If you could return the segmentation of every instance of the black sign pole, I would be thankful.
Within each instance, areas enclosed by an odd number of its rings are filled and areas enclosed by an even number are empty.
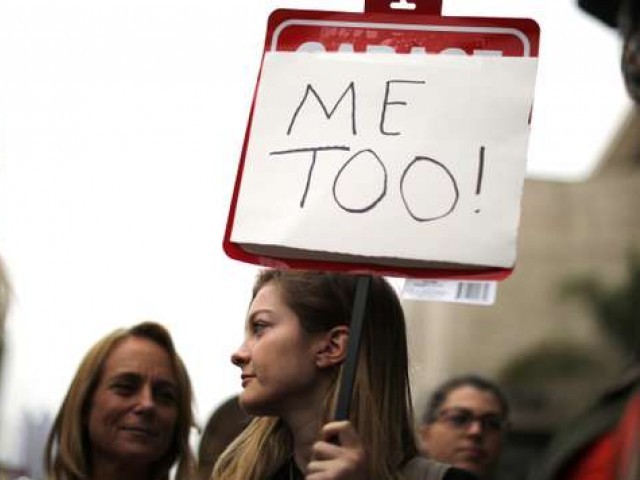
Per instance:
[[[356,288],[350,326],[347,356],[343,368],[337,403],[334,417],[335,421],[348,420],[354,381],[358,361],[358,357],[362,328],[366,311],[367,299],[372,276],[366,275],[360,275],[357,280]]]

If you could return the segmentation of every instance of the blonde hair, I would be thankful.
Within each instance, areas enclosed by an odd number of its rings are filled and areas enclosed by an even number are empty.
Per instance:
[[[367,457],[372,479],[400,479],[399,471],[408,460],[418,454],[413,428],[412,406],[408,376],[408,353],[403,310],[395,292],[383,277],[372,277],[362,333],[360,352],[354,385],[349,419],[357,431],[368,453]],[[259,273],[253,289],[253,296],[268,283],[277,286],[287,306],[296,313],[303,329],[310,333],[325,331],[339,325],[349,325],[357,280],[355,276],[334,273],[281,270],[264,270]],[[221,456],[214,469],[212,478],[216,480],[263,480],[274,474],[281,465],[292,455],[293,441],[291,433],[283,421],[275,417],[257,417]],[[342,366],[335,369],[332,385],[328,391],[323,412],[324,421],[330,421],[335,405]]]
[[[189,479],[193,473],[195,461],[189,445],[189,435],[194,422],[192,406],[193,396],[190,378],[182,361],[175,349],[169,332],[162,325],[152,322],[144,322],[127,329],[118,329],[99,340],[89,351],[82,360],[53,424],[45,449],[45,467],[48,480],[85,480],[91,477],[91,449],[86,424],[92,398],[101,377],[105,361],[114,348],[125,339],[131,337],[144,338],[155,342],[167,352],[174,366],[178,395],[178,413],[174,436],[167,452],[154,468],[154,479],[166,480],[170,469],[177,460],[176,480]]]

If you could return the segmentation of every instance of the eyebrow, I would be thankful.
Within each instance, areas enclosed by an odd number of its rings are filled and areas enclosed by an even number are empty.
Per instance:
[[[483,413],[478,413],[473,409],[469,407],[457,406],[453,406],[451,407],[447,407],[440,409],[440,412],[449,411],[460,411],[469,412],[476,416],[483,417],[489,415],[493,416],[497,416],[504,417],[502,410],[493,411],[495,410],[490,410]]]
[[[262,308],[254,311],[249,314],[246,321],[247,324],[253,320],[255,320],[255,318],[258,314],[265,313],[271,315],[275,314],[273,313],[275,312],[271,309],[266,308]]]
[[[115,374],[106,380],[111,383],[120,380],[140,382],[142,381],[142,375],[134,372],[124,371]],[[165,378],[154,378],[151,385],[165,386],[173,388],[177,390],[178,387],[176,382],[174,380]]]

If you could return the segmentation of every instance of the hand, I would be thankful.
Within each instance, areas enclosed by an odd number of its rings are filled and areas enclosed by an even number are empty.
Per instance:
[[[307,467],[306,480],[368,480],[366,457],[366,453],[359,437],[350,422],[345,421],[327,423],[320,432],[320,439],[312,446],[312,457]]]

